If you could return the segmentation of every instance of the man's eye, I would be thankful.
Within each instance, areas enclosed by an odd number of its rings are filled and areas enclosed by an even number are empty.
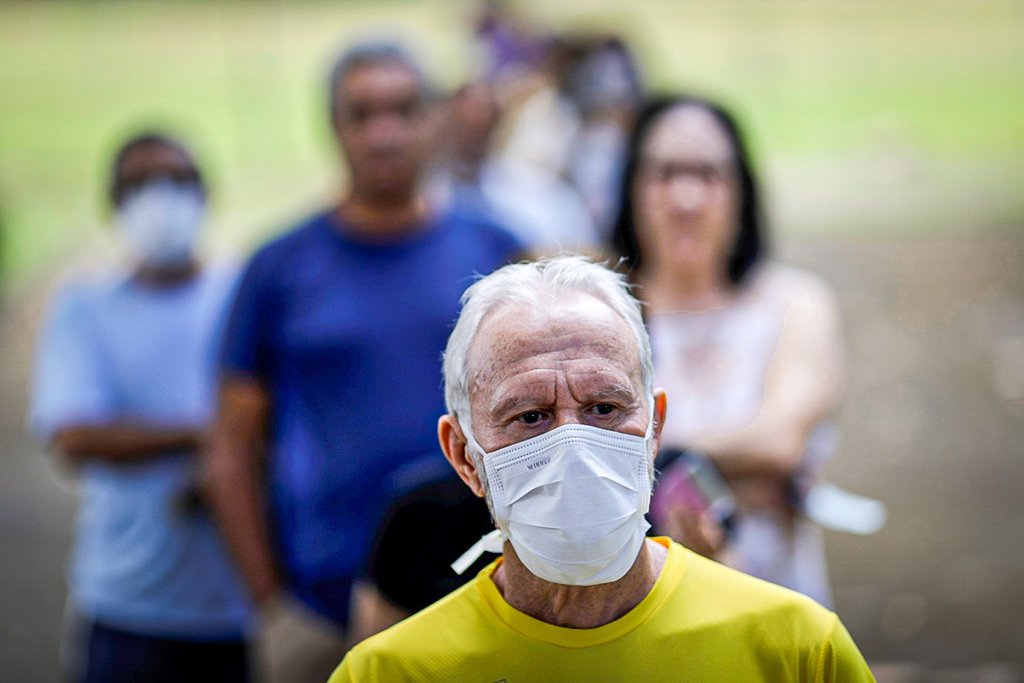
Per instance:
[[[371,112],[370,107],[354,104],[349,107],[347,114],[348,121],[353,124],[360,125],[365,123],[370,117]]]
[[[611,404],[604,403],[602,404],[596,404],[593,409],[594,412],[599,415],[609,415],[615,410],[615,406]]]
[[[415,100],[400,103],[395,106],[394,113],[404,119],[412,119],[419,111],[419,102]]]
[[[542,413],[539,411],[529,411],[520,415],[519,420],[524,423],[530,425],[538,423],[542,418]]]

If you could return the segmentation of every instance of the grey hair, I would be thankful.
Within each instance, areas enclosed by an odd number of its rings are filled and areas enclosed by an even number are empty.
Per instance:
[[[359,42],[344,50],[336,59],[331,69],[328,82],[328,98],[331,121],[335,121],[340,107],[340,83],[355,69],[367,66],[376,66],[386,64],[398,64],[410,71],[414,77],[421,97],[429,99],[433,90],[423,70],[417,60],[409,50],[396,40],[376,39]]]
[[[443,360],[446,405],[449,413],[457,417],[464,430],[471,430],[469,352],[481,322],[492,311],[506,303],[538,308],[555,298],[561,298],[568,294],[587,294],[605,303],[629,325],[636,341],[640,359],[642,385],[649,400],[653,394],[653,363],[649,337],[643,321],[640,302],[631,294],[631,287],[625,276],[582,256],[560,255],[537,261],[508,265],[477,281],[464,292],[461,299],[462,310],[448,341]]]

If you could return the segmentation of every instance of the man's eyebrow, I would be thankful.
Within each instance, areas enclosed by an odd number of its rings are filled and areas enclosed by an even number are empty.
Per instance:
[[[617,383],[602,387],[594,392],[587,392],[585,396],[585,402],[590,403],[609,401],[620,403],[629,406],[635,405],[638,401],[638,394],[631,386]],[[492,409],[491,414],[499,417],[531,408],[537,409],[545,407],[545,401],[534,396],[522,395],[512,395],[496,403]]]
[[[591,402],[605,400],[613,400],[630,405],[635,404],[638,400],[639,395],[633,387],[620,384],[605,386],[587,396],[587,400]]]
[[[502,400],[495,404],[491,411],[492,415],[503,416],[510,413],[514,413],[527,408],[537,408],[542,401],[538,401],[537,397],[522,395],[512,395]]]

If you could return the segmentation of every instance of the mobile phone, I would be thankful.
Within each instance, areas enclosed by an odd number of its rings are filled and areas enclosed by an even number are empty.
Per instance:
[[[734,531],[737,508],[731,489],[714,464],[706,455],[692,450],[671,450],[658,456],[661,470],[652,498],[650,512],[652,521],[656,528],[665,526],[672,511],[680,506],[702,513],[708,511],[724,530],[727,537],[731,537]]]

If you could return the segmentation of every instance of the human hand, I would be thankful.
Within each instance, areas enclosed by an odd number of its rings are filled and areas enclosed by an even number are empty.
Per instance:
[[[346,649],[345,636],[337,626],[315,613],[283,590],[279,590],[276,594],[260,605],[260,628],[257,640],[257,649],[265,679],[269,683],[282,683],[300,680],[326,680],[343,657]]]
[[[710,559],[718,559],[726,540],[725,532],[713,513],[709,508],[701,511],[689,506],[680,504],[673,507],[665,517],[660,530],[679,543]]]

